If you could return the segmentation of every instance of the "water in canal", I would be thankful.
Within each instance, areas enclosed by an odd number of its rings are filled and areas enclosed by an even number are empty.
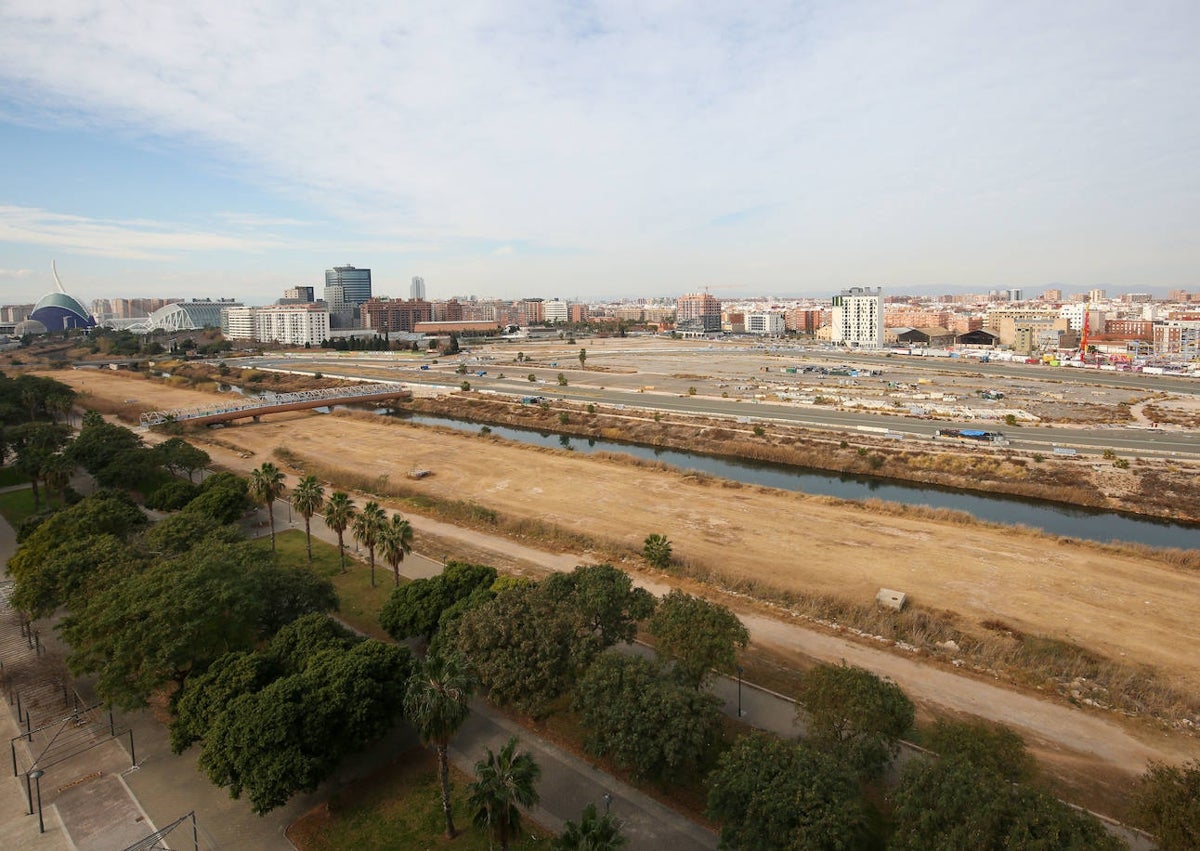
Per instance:
[[[487,425],[493,435],[528,444],[584,452],[615,452],[749,484],[855,500],[874,498],[882,500],[963,511],[985,521],[1007,524],[1019,524],[1041,529],[1055,535],[1106,542],[1125,541],[1163,547],[1200,548],[1200,527],[1191,526],[1002,495],[992,496],[915,484],[898,483],[865,476],[848,476],[786,465],[718,457],[689,452],[496,425]],[[401,414],[406,420],[423,425],[438,425],[478,434],[483,427],[481,423],[441,416]]]

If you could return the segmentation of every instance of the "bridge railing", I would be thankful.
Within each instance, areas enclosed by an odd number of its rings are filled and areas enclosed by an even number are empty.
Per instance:
[[[151,426],[173,421],[177,422],[224,414],[247,412],[275,406],[301,402],[339,400],[379,394],[401,389],[401,385],[388,383],[378,383],[336,388],[330,388],[264,395],[240,400],[227,399],[208,405],[189,408],[170,409],[141,413],[140,420],[141,426]]]

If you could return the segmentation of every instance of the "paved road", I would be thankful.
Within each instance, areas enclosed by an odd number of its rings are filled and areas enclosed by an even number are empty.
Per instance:
[[[948,423],[905,416],[839,410],[815,406],[789,405],[652,391],[639,393],[637,386],[645,381],[645,376],[589,372],[589,380],[603,380],[606,386],[558,387],[555,376],[570,369],[520,365],[520,374],[501,379],[493,368],[486,377],[454,374],[454,364],[440,364],[431,371],[423,371],[411,360],[397,363],[366,358],[359,360],[318,354],[307,356],[250,358],[247,363],[269,369],[320,371],[324,376],[359,379],[382,378],[414,384],[456,388],[463,379],[469,380],[473,389],[519,396],[533,392],[551,399],[706,416],[772,421],[818,429],[851,432],[884,427],[914,438],[930,439],[936,429],[946,427]],[[1136,427],[1109,427],[1085,428],[1032,426],[1004,429],[1014,448],[1048,452],[1059,446],[1095,450],[1111,449],[1128,454],[1191,457],[1200,457],[1200,432]],[[1094,370],[1071,370],[1068,374],[1054,373],[1055,379],[1163,390],[1158,378],[1122,373],[1104,373]],[[952,368],[975,372],[977,367],[1000,370],[1039,370],[1043,368],[1019,365],[962,363],[939,358],[929,369]],[[1200,392],[1200,382],[1162,377],[1173,392],[1195,394]],[[545,383],[530,384],[523,376],[533,374]],[[905,369],[910,368],[912,359],[904,359]],[[869,361],[877,369],[880,361]]]

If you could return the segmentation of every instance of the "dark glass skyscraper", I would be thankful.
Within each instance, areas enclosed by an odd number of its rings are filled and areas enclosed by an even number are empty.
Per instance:
[[[352,305],[356,307],[369,300],[372,296],[371,273],[370,269],[362,269],[349,265],[326,269],[325,277],[327,289],[334,286],[342,288],[342,300],[347,305]]]

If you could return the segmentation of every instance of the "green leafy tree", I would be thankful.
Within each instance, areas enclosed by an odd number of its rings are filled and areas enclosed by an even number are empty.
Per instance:
[[[1200,848],[1200,760],[1192,760],[1181,765],[1173,766],[1154,762],[1140,779],[1133,798],[1132,809],[1135,821],[1154,835],[1161,851],[1178,851]]]
[[[44,616],[69,603],[93,585],[112,581],[140,567],[142,559],[131,550],[129,543],[147,524],[146,516],[126,494],[119,492],[103,491],[49,516],[31,532],[7,565],[8,574],[14,581],[14,604],[37,617]]]
[[[861,668],[845,665],[819,664],[804,675],[797,692],[797,722],[807,728],[808,739],[816,746],[836,755],[861,776],[869,778],[878,775],[898,751],[900,739],[912,726],[916,711],[911,701],[897,685]]]
[[[994,771],[971,765],[965,758],[953,757],[912,763],[906,768],[894,796],[893,820],[895,829],[888,846],[899,851],[923,851],[930,848],[969,848],[984,851],[1004,851],[1015,848],[1078,851],[1115,851],[1127,846],[1110,835],[1095,817],[1074,809],[1039,790],[1016,784]]]
[[[665,569],[670,566],[672,555],[672,545],[666,536],[656,533],[650,535],[645,539],[643,549],[643,559],[652,566],[659,569]]]
[[[543,592],[564,602],[583,614],[598,637],[603,648],[619,643],[632,641],[636,635],[638,623],[649,617],[654,612],[656,603],[654,596],[644,589],[634,588],[629,575],[609,564],[577,566],[571,573],[553,574],[541,583]]]
[[[520,807],[531,807],[540,800],[535,786],[540,776],[540,769],[530,752],[517,753],[518,738],[513,735],[497,754],[485,747],[485,758],[475,764],[476,780],[468,786],[469,805],[474,813],[473,820],[476,827],[489,832],[499,844],[502,851],[508,851],[510,839],[520,835],[522,829]]]
[[[163,511],[178,511],[184,508],[201,493],[200,488],[194,484],[180,479],[170,479],[156,488],[147,497],[145,503],[148,508]]]
[[[399,565],[403,560],[406,554],[412,552],[413,529],[410,523],[399,515],[395,514],[384,524],[379,537],[379,545],[384,558],[392,568],[395,587],[399,587],[400,582]]]
[[[579,675],[603,648],[600,639],[582,612],[543,592],[537,583],[507,588],[492,600],[463,614],[456,624],[453,644],[469,661],[488,690],[489,700],[498,705],[509,705],[535,716],[543,714],[550,703],[570,689]]]
[[[208,454],[179,437],[173,437],[155,446],[155,451],[159,457],[161,464],[175,475],[186,474],[189,482],[192,482],[196,471],[204,468],[211,460]]]
[[[740,738],[720,759],[717,769],[709,776],[708,816],[721,823],[721,849],[778,849],[782,851],[853,851],[870,846],[867,812],[853,773],[833,759],[798,742],[779,739],[765,733],[754,733]]]
[[[315,475],[307,475],[302,478],[292,492],[292,507],[304,518],[308,561],[312,563],[311,530],[311,519],[321,508],[324,503],[324,490]]]
[[[273,509],[275,501],[285,492],[285,476],[272,462],[264,462],[261,466],[251,472],[249,487],[249,494],[254,501],[267,507],[269,516],[272,550],[276,550],[276,540]]]
[[[274,659],[267,654],[250,651],[237,651],[226,654],[215,661],[207,671],[187,681],[175,705],[170,727],[170,744],[173,753],[180,755],[191,745],[205,737],[213,721],[237,697],[258,691],[281,676],[282,672]]]
[[[450,741],[470,714],[468,703],[477,683],[462,657],[455,655],[443,656],[434,654],[429,656],[417,667],[409,681],[404,700],[405,717],[415,726],[423,743],[434,746],[437,756],[447,839],[453,839],[456,834],[451,804],[448,749]]]
[[[626,845],[628,840],[620,831],[621,821],[607,812],[599,816],[595,803],[589,803],[585,808],[578,823],[570,820],[565,821],[562,833],[550,843],[553,851],[616,851]]]
[[[15,450],[15,465],[18,470],[29,478],[34,499],[35,512],[40,504],[40,495],[39,484],[43,479],[48,468],[54,463],[52,459],[64,445],[67,439],[67,428],[61,425],[37,422],[32,422],[9,430],[9,437]]]
[[[478,589],[488,592],[497,577],[496,569],[487,566],[451,561],[446,566],[441,574],[427,579],[417,579],[393,590],[380,613],[380,625],[394,638],[400,641],[415,636],[422,636],[427,642],[432,640],[439,629],[445,615],[458,604],[471,598]]]
[[[22,570],[15,584],[11,600],[14,606],[34,618],[47,617],[63,606],[77,600],[90,589],[105,581],[120,577],[143,568],[146,563],[129,543],[112,534],[104,533],[85,537],[62,540],[50,551],[50,557],[41,562],[40,569],[28,571]]]
[[[635,776],[667,781],[695,775],[720,733],[720,701],[714,696],[674,682],[659,662],[611,651],[600,655],[581,678],[574,692],[574,708],[579,713],[586,731],[585,748],[596,756],[610,756],[619,764],[632,770]]]
[[[993,772],[1012,782],[1029,782],[1036,775],[1036,763],[1027,751],[1020,735],[1008,727],[983,721],[948,721],[940,718],[928,733],[925,743],[928,748],[944,758],[959,758],[978,768]]]
[[[229,524],[238,521],[250,505],[247,480],[232,473],[222,472],[206,478],[200,485],[200,494],[184,507],[184,512],[198,514],[212,519],[220,524]]]
[[[587,353],[586,348],[580,348],[578,356],[581,368],[585,368],[586,358],[587,360]]]
[[[696,689],[701,687],[714,669],[721,672],[731,672],[736,665],[736,651],[748,644],[749,636],[745,626],[728,608],[674,589],[662,599],[648,625],[648,630],[654,638],[659,656],[674,662],[676,675],[682,682]]]
[[[376,501],[368,501],[361,511],[353,518],[351,531],[357,542],[368,550],[370,569],[370,581],[371,587],[375,587],[375,551],[387,522],[387,515]]]
[[[129,479],[122,477],[118,459],[123,456],[128,458],[131,451],[144,449],[142,439],[130,429],[101,420],[89,424],[85,416],[85,424],[70,446],[69,453],[76,462],[90,473],[107,484],[115,484]]]
[[[95,589],[63,620],[62,635],[73,648],[67,662],[73,673],[97,673],[96,690],[107,702],[126,710],[143,707],[152,693],[170,684],[181,686],[188,677],[202,672],[225,653],[249,649],[287,619],[329,607],[336,599],[329,584],[305,571],[292,571],[274,566],[271,556],[247,542],[194,549]]]
[[[356,513],[355,505],[346,492],[335,491],[330,497],[325,506],[324,522],[326,526],[337,534],[341,565],[341,570],[343,574],[347,573],[345,554],[344,533],[354,520]]]
[[[246,794],[255,813],[263,814],[286,803],[296,792],[312,792],[333,772],[343,757],[386,733],[398,719],[405,686],[412,667],[408,649],[366,638],[347,650],[328,649],[314,655],[301,673],[277,679],[259,690],[240,694],[215,717],[205,733],[199,763],[215,784],[228,787],[233,798]]]
[[[163,519],[145,531],[141,537],[141,548],[145,553],[159,557],[173,557],[187,552],[197,547],[230,545],[245,539],[240,528],[230,524],[222,524],[208,515],[194,511],[183,511]]]

